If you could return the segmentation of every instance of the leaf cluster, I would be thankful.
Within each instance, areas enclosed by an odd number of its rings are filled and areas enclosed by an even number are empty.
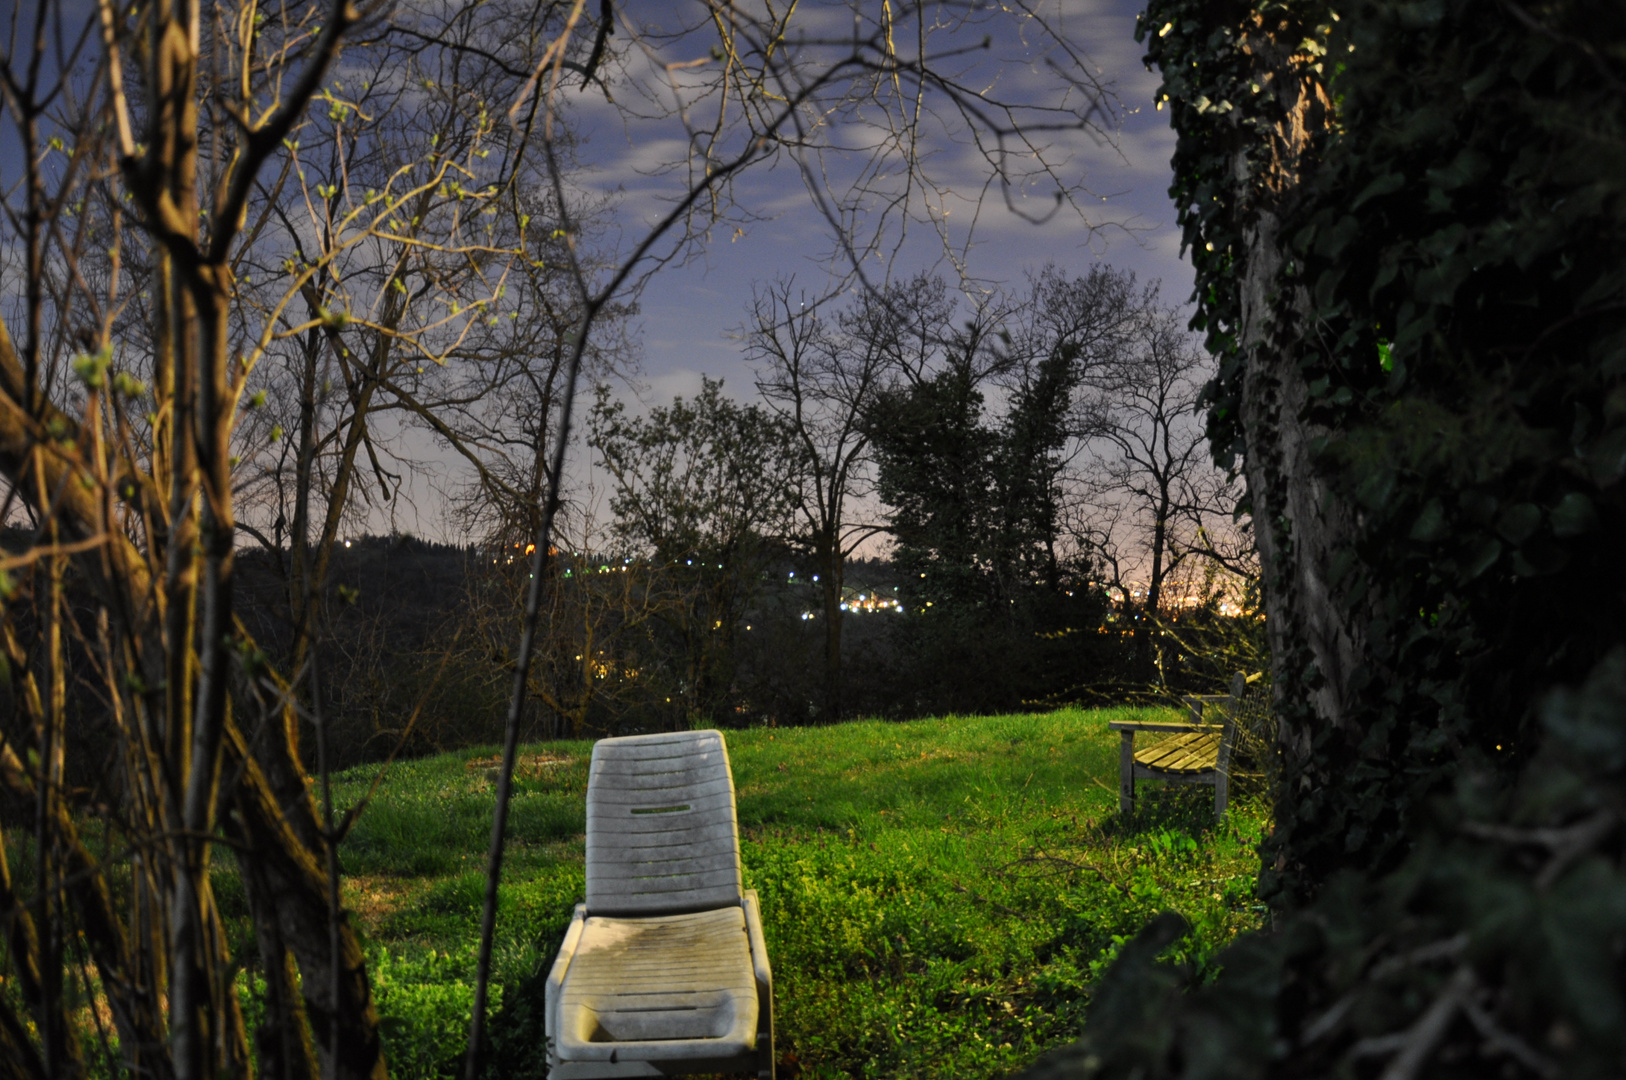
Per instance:
[[[1581,688],[1549,696],[1541,712],[1547,743],[1510,792],[1490,773],[1462,774],[1455,792],[1432,809],[1430,827],[1396,871],[1375,879],[1347,873],[1330,882],[1316,903],[1280,921],[1272,933],[1245,936],[1217,958],[1223,974],[1207,986],[1194,986],[1191,970],[1155,959],[1185,932],[1185,920],[1171,912],[1158,917],[1125,949],[1103,982],[1082,1041],[1035,1065],[1024,1080],[1066,1077],[1368,1077],[1387,1061],[1387,1075],[1416,1075],[1426,1061],[1430,1077],[1616,1076],[1626,1047],[1626,1009],[1619,944],[1626,932],[1626,866],[1620,841],[1626,793],[1626,651],[1616,650]]]
[[[1626,114],[1622,109],[1621,12],[1602,4],[1502,5],[1489,14],[1465,3],[1400,4],[1371,0],[1332,13],[1320,4],[1153,4],[1140,25],[1150,60],[1161,64],[1179,138],[1174,193],[1198,275],[1198,319],[1222,365],[1208,391],[1210,434],[1218,460],[1233,465],[1250,450],[1238,416],[1246,369],[1238,344],[1242,243],[1264,213],[1277,213],[1284,244],[1269,327],[1274,347],[1292,349],[1310,401],[1303,420],[1325,433],[1318,464],[1335,495],[1357,509],[1357,536],[1330,571],[1337,598],[1369,642],[1360,740],[1326,731],[1314,750],[1317,771],[1348,777],[1349,788],[1295,801],[1277,835],[1307,860],[1279,883],[1291,895],[1306,895],[1333,867],[1390,865],[1404,849],[1408,815],[1466,762],[1508,772],[1531,756],[1537,741],[1530,704],[1543,687],[1582,676],[1616,637],[1626,585],[1615,542],[1625,510],[1619,481],[1626,470]],[[1281,125],[1289,121],[1271,89],[1290,79],[1318,85],[1330,105],[1301,160],[1283,162]],[[1269,187],[1291,171],[1299,183],[1272,202]]]
[[[783,530],[789,514],[788,481],[796,456],[786,424],[758,405],[739,405],[723,395],[721,381],[702,377],[702,390],[691,402],[678,397],[668,406],[656,406],[644,417],[628,416],[624,402],[612,399],[604,386],[590,418],[590,443],[616,481],[611,503],[618,537],[660,561],[701,560],[726,563],[749,546]]]

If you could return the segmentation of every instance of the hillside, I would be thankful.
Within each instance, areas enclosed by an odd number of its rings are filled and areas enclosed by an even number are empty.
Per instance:
[[[738,793],[746,885],[759,889],[775,976],[781,1077],[988,1077],[1004,1075],[1076,1033],[1090,987],[1122,941],[1161,909],[1174,907],[1197,928],[1174,949],[1198,966],[1235,933],[1258,923],[1253,887],[1262,812],[1245,793],[1226,824],[1213,826],[1204,789],[1159,793],[1149,784],[1138,821],[1127,826],[1116,818],[1116,738],[1105,725],[1124,711],[1076,710],[1037,715],[852,723],[816,729],[759,728],[726,734]],[[468,751],[394,765],[345,847],[346,899],[365,931],[395,1077],[452,1075],[466,1024],[495,761],[490,751]],[[541,980],[583,885],[584,794],[590,742],[560,742],[525,747],[519,773],[497,951],[502,1010],[494,1022],[495,1063],[504,1077],[541,1076]],[[341,810],[366,792],[373,766],[343,773],[335,790]]]

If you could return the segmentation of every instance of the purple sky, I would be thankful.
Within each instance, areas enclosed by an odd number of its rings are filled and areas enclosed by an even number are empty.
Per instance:
[[[1092,194],[1038,226],[1009,211],[997,189],[984,194],[987,167],[962,139],[942,138],[930,147],[930,168],[950,189],[947,236],[963,255],[962,266],[974,282],[1020,288],[1025,274],[1050,262],[1082,276],[1097,259],[1163,283],[1163,300],[1185,306],[1192,287],[1192,268],[1178,256],[1179,236],[1167,192],[1174,141],[1165,112],[1153,109],[1160,76],[1142,66],[1143,47],[1134,40],[1138,0],[1030,0],[1087,60],[1092,76],[1111,91],[1113,104],[1105,132],[1065,132],[1050,138],[1050,155],[1061,176]],[[617,391],[647,406],[698,392],[701,374],[725,379],[725,393],[740,399],[755,398],[754,376],[732,331],[744,321],[753,285],[792,275],[811,296],[830,291],[831,231],[794,165],[782,163],[744,173],[734,192],[740,211],[754,220],[719,225],[688,261],[658,270],[639,296],[641,313],[632,327],[639,353],[636,377]],[[574,183],[582,197],[602,204],[600,248],[628,251],[685,186],[684,174],[660,169],[684,157],[684,129],[669,118],[628,119],[627,106],[661,111],[659,62],[706,56],[706,43],[696,38],[658,52],[628,48],[632,35],[618,25],[622,78],[642,79],[646,98],[624,81],[611,81],[618,101],[610,105],[600,92],[569,88],[571,126],[583,139]],[[1018,101],[1055,102],[1066,89],[1011,21],[992,13],[967,37],[937,39],[934,49],[979,43],[985,30],[993,31],[993,48],[960,62],[961,80]],[[399,502],[368,515],[369,530],[397,528],[440,539],[461,539],[443,516],[438,490],[456,481],[457,461],[430,451]],[[865,264],[872,281],[932,270],[956,280],[942,240],[918,219],[886,268],[879,261]],[[580,440],[579,433],[568,470],[598,526],[605,525],[604,485]],[[840,0],[805,2],[797,9],[813,33],[839,34],[850,9]],[[617,10],[648,25],[689,9],[667,0],[633,0]],[[1035,186],[1026,205],[1045,210],[1053,199],[1053,186]],[[827,155],[839,191],[840,152]],[[965,223],[975,220],[974,242],[966,248]],[[874,0],[852,0],[871,14],[880,7]],[[838,129],[831,140],[855,137]]]
[[[1178,257],[1179,237],[1167,192],[1174,141],[1165,112],[1154,111],[1153,98],[1160,78],[1142,66],[1143,48],[1132,38],[1140,3],[1117,0],[1061,0],[1060,26],[1090,59],[1099,79],[1116,93],[1120,126],[1109,143],[1081,133],[1056,140],[1069,166],[1096,196],[1085,208],[1089,223],[1066,209],[1044,225],[1033,225],[1008,211],[996,194],[982,208],[965,265],[975,279],[1020,285],[1024,274],[1051,261],[1082,275],[1096,259],[1134,271],[1144,280],[1162,278],[1165,301],[1185,303],[1191,289],[1191,267]],[[653,276],[641,297],[642,397],[653,403],[698,390],[700,373],[723,377],[732,396],[754,397],[751,372],[730,332],[742,322],[753,284],[792,274],[812,293],[826,288],[830,279],[819,258],[829,249],[829,228],[812,204],[795,169],[782,167],[751,174],[739,188],[745,208],[771,218],[745,227],[741,236],[730,227],[717,230],[708,246],[686,265],[666,268]],[[658,209],[660,197],[675,189],[672,180],[637,171],[660,158],[672,133],[653,125],[624,125],[603,108],[587,107],[581,116],[588,139],[583,156],[594,166],[581,181],[587,190],[620,191],[613,224],[626,243]],[[953,276],[938,238],[917,232],[892,265],[894,276],[935,268]],[[961,148],[949,147],[941,172],[965,176],[969,195],[976,195],[977,164]],[[1006,69],[995,76],[1020,95],[1024,73],[1036,83],[1043,73]],[[961,209],[968,219],[973,208],[968,200]],[[1053,82],[1035,92],[1055,92]]]

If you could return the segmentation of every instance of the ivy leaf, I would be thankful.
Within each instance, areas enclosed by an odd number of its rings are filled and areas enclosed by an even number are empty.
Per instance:
[[[1611,485],[1626,474],[1626,428],[1617,428],[1599,439],[1586,456],[1594,480],[1601,486]]]
[[[1549,518],[1554,536],[1561,538],[1567,538],[1581,535],[1597,526],[1598,516],[1592,501],[1585,493],[1571,492],[1563,497],[1550,513]]]
[[[1427,170],[1425,175],[1433,184],[1447,191],[1453,191],[1481,180],[1489,168],[1489,163],[1484,156],[1471,148],[1465,148],[1445,167]]]
[[[1531,503],[1526,502],[1516,504],[1506,509],[1500,516],[1497,528],[1500,535],[1510,543],[1516,545],[1521,544],[1533,534],[1541,521],[1542,515],[1540,509]]]
[[[1492,537],[1483,537],[1467,548],[1462,563],[1463,581],[1470,581],[1480,576],[1498,560],[1503,550],[1502,542]]]
[[[1426,543],[1437,541],[1446,532],[1446,520],[1443,506],[1439,499],[1435,498],[1428,501],[1414,523],[1409,534],[1411,539]]]
[[[1393,193],[1399,190],[1405,185],[1406,179],[1402,173],[1395,172],[1383,175],[1367,184],[1351,203],[1351,210],[1356,210],[1372,199]]]

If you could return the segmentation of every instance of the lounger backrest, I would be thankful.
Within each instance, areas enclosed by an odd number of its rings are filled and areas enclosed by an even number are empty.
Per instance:
[[[742,891],[734,790],[724,739],[719,731],[710,730],[603,739],[596,743],[591,760],[587,798],[586,905],[591,915],[635,915],[697,911],[740,904]]]

